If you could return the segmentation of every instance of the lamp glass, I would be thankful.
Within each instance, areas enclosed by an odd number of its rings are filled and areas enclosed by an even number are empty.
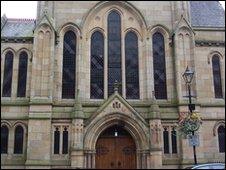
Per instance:
[[[185,73],[184,71],[183,77],[186,83],[190,84],[192,81],[194,73],[194,71],[190,70],[189,69],[187,66]]]

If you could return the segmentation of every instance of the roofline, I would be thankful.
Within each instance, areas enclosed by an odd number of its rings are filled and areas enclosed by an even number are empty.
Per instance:
[[[225,27],[206,27],[192,26],[192,28],[196,31],[225,31]]]
[[[15,22],[13,21],[18,22],[34,22],[35,24],[36,20],[36,19],[20,18],[7,18],[7,22]]]

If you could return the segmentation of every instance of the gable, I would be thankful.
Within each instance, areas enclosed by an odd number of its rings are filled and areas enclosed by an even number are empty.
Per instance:
[[[115,113],[115,114],[119,113],[127,116],[133,119],[138,119],[144,123],[145,125],[146,123],[146,122],[144,118],[128,103],[125,99],[116,92],[110,96],[95,112],[87,121],[86,123],[88,124],[95,119],[99,119],[109,114]]]

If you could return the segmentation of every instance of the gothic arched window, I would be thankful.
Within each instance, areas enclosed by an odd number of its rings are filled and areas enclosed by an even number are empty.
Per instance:
[[[215,98],[221,98],[223,97],[222,90],[221,80],[220,65],[220,61],[218,56],[216,55],[215,54],[212,58],[212,62],[213,74],[214,86]]]
[[[5,97],[10,97],[11,95],[12,80],[13,66],[13,53],[10,51],[8,51],[5,56],[4,74],[3,81],[3,87],[2,96]]]
[[[169,153],[169,133],[167,129],[168,128],[164,128],[163,134],[164,148],[164,153]]]
[[[22,154],[23,152],[23,141],[24,131],[22,126],[17,126],[15,130],[15,134],[14,145],[14,154]]]
[[[110,96],[114,91],[113,86],[115,82],[116,81],[120,83],[122,83],[121,64],[121,18],[117,11],[112,11],[108,16],[108,95]],[[120,95],[122,93],[122,89],[120,85],[119,90]]]
[[[139,99],[139,73],[138,51],[138,39],[136,34],[132,32],[128,32],[126,35],[125,40],[125,63],[126,81],[126,98],[129,99]]]
[[[103,34],[98,31],[97,31],[93,33],[91,39],[91,83],[90,90],[91,98],[94,99],[103,99],[104,97],[104,39]]]
[[[63,133],[63,143],[62,154],[67,154],[68,152],[68,131],[66,127],[65,126]]]
[[[172,153],[177,153],[177,135],[174,127],[171,132],[172,148]]]
[[[26,52],[24,51],[20,53],[19,60],[19,64],[18,79],[17,95],[17,97],[25,97],[26,93],[26,88],[27,72],[27,66],[28,56]]]
[[[58,127],[56,127],[56,130],[54,132],[54,154],[59,154],[60,146],[60,132]]]
[[[219,126],[218,131],[218,136],[219,148],[219,152],[225,152],[225,127],[223,126]]]
[[[76,61],[76,36],[74,32],[72,31],[67,31],[64,36],[63,53],[63,63],[62,88],[62,98],[68,98],[66,99],[74,98],[75,96],[75,79]]]
[[[1,154],[7,154],[8,150],[8,139],[9,131],[7,126],[3,125],[2,127],[1,125]]]
[[[164,42],[164,38],[162,34],[158,32],[156,32],[153,36],[153,54],[154,72],[154,85],[155,95],[156,99],[167,99],[167,94],[166,81],[166,77],[165,58],[165,51]]]

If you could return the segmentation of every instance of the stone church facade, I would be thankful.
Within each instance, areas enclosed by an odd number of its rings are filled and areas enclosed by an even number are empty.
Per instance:
[[[178,130],[177,125],[180,116],[188,112],[188,103],[186,85],[182,77],[187,66],[195,71],[191,92],[195,97],[191,100],[195,105],[195,111],[199,113],[202,118],[202,124],[198,132],[199,136],[199,145],[196,149],[198,163],[217,162],[225,162],[225,143],[223,139],[225,134],[225,12],[217,1],[204,2],[172,1],[70,1],[39,1],[36,20],[1,18],[1,168],[137,168],[141,169],[170,168],[183,168],[193,164],[193,149]]]

